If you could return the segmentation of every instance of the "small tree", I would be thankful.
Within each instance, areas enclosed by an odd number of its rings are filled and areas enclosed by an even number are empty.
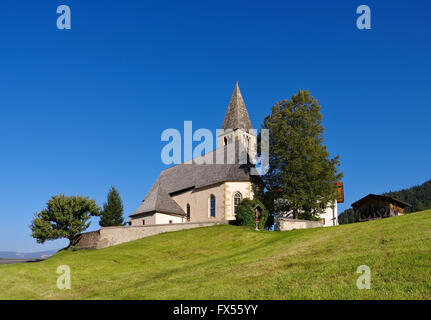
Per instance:
[[[38,243],[43,243],[47,240],[53,240],[61,238],[67,238],[72,244],[74,238],[89,227],[91,222],[88,222],[91,216],[98,216],[100,213],[100,207],[98,207],[94,200],[87,199],[89,197],[73,196],[68,197],[62,194],[58,196],[54,196],[46,203],[47,207],[40,212],[35,214],[35,216],[30,227],[32,231],[32,237],[36,238]]]
[[[112,187],[108,193],[107,202],[103,204],[103,209],[101,213],[101,219],[99,223],[101,227],[115,226],[119,226],[124,225],[123,210],[123,204],[119,194],[115,187]]]
[[[420,200],[416,206],[415,210],[419,212],[420,211],[424,211],[426,209],[422,202]]]
[[[256,199],[250,200],[252,199],[244,198],[237,207],[236,220],[236,225],[255,227],[255,213],[254,208],[259,205],[263,210],[260,217],[259,229],[264,229],[266,222],[268,218],[268,212],[260,201]]]

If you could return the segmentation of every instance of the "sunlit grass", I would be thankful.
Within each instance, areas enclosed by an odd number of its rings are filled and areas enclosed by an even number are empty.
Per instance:
[[[431,210],[377,221],[333,227],[283,232],[257,232],[248,228],[224,225],[162,234],[100,250],[60,252],[44,262],[0,266],[0,299],[431,299]],[[56,284],[58,275],[56,271],[59,265],[69,265],[72,272],[72,290],[58,290]],[[356,280],[361,275],[355,272],[360,265],[368,265],[371,270],[371,290],[358,290]]]

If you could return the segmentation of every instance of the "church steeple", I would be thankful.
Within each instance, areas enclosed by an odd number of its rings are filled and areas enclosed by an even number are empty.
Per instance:
[[[227,130],[232,129],[230,130],[242,129],[247,131],[253,128],[250,119],[243,99],[237,81],[232,95],[229,106],[227,111],[222,125],[222,129]]]
[[[222,129],[218,137],[217,142],[219,147],[227,145],[233,142],[238,141],[243,146],[249,155],[253,155],[256,149],[256,134],[253,128],[242,96],[237,81],[222,125]]]

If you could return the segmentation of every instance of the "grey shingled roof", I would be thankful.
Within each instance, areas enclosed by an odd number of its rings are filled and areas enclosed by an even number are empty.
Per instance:
[[[179,215],[187,215],[182,209],[169,195],[160,185],[155,184],[139,207],[131,216],[144,213],[157,212],[163,213],[167,213]]]
[[[200,188],[228,181],[250,181],[250,166],[247,164],[241,164],[239,143],[235,141],[234,146],[233,164],[228,164],[228,152],[233,152],[228,146],[224,146],[205,155],[204,158],[213,158],[213,164],[197,164],[196,161],[202,157],[197,158],[190,162],[177,165],[162,171],[148,194],[139,208],[133,213],[130,216],[146,212],[157,211],[178,214],[180,209],[183,215],[184,212],[176,203],[169,195],[178,192],[189,189]],[[224,153],[224,162],[221,164],[214,164],[219,162],[219,158],[220,153]]]
[[[232,130],[239,129],[243,129],[248,130],[253,129],[248,113],[237,82],[233,93],[230,102],[229,106],[227,111],[222,125],[222,129],[234,129]]]
[[[205,155],[204,158],[213,158],[213,164],[197,164],[195,160],[203,158],[203,157],[195,159],[191,162],[177,165],[162,171],[155,183],[163,187],[169,194],[191,188],[200,188],[222,182],[229,181],[250,181],[250,167],[246,164],[240,164],[239,159],[239,143],[235,143],[235,153],[233,159],[232,164],[228,164],[228,146],[224,146]],[[220,162],[217,157],[220,152],[224,152],[224,162],[221,164],[214,164]]]

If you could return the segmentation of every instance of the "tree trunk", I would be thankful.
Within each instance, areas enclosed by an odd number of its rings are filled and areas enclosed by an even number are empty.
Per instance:
[[[69,246],[66,248],[70,249],[76,245],[77,245],[80,239],[80,234],[74,236],[69,238]]]

